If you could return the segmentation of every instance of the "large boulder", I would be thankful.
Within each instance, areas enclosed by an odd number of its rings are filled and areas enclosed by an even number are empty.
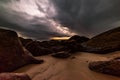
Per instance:
[[[52,49],[51,51],[50,47],[47,48],[39,44],[41,43],[37,41],[33,41],[29,43],[24,47],[31,52],[33,56],[39,56],[46,55],[52,53]],[[47,44],[44,45],[47,46]]]
[[[83,36],[75,35],[73,36],[69,39],[67,40],[65,46],[66,44],[66,47],[71,51],[69,52],[73,53],[81,51],[84,51],[84,47],[80,45],[84,42],[86,42],[90,39],[88,38]]]
[[[82,44],[82,45],[86,50],[85,51],[89,52],[100,53],[104,53],[102,54],[115,51],[120,50],[120,27],[113,29],[105,32],[101,34],[94,37],[88,41]]]
[[[120,78],[120,58],[115,58],[117,59],[113,59],[108,61],[101,61],[93,62],[89,63],[89,69],[94,71],[103,73],[112,75],[117,76],[119,76]]]
[[[19,73],[0,73],[0,80],[31,80],[29,76],[27,74]]]
[[[36,60],[35,58],[32,57],[34,56],[27,54],[30,53],[26,50],[24,50],[22,45],[20,41],[16,32],[10,30],[0,29],[0,73],[3,72],[7,72],[12,71],[24,65],[31,63],[40,63],[44,61],[40,60]]]
[[[67,40],[70,41],[74,41],[78,43],[82,43],[88,41],[90,39],[84,36],[75,35],[73,36],[69,39]]]
[[[59,52],[52,54],[53,57],[58,58],[67,58],[71,56],[71,54],[67,52],[63,51]]]

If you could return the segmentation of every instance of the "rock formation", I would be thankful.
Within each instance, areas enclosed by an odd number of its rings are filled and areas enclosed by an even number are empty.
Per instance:
[[[75,41],[79,43],[81,43],[85,42],[89,40],[89,38],[83,36],[75,35],[71,37],[68,41]]]
[[[69,50],[70,48],[70,52],[73,53],[81,51],[84,51],[84,47],[80,45],[82,44],[80,43],[86,42],[90,39],[88,38],[83,36],[76,35],[72,36],[69,40],[66,41],[66,45]]]
[[[58,54],[60,52],[74,53],[80,51],[84,51],[84,49],[81,45],[81,43],[85,42],[89,40],[90,39],[85,37],[81,36],[83,37],[76,35],[74,37],[73,35],[70,39],[66,40],[57,40],[43,41],[42,42],[38,41],[33,41],[30,39],[26,39],[26,40],[22,38],[20,39],[27,50],[29,50],[34,56],[38,56],[50,54],[54,53]]]
[[[0,73],[3,72],[7,72],[12,71],[24,65],[31,63],[40,63],[44,61],[42,60],[36,60],[35,57],[34,59],[32,55],[29,55],[29,52],[24,50],[22,45],[18,37],[16,32],[10,30],[0,29]]]
[[[33,41],[32,39],[25,39],[21,37],[19,37],[19,39],[21,42],[23,46],[25,46],[29,43]]]
[[[29,76],[27,74],[19,73],[0,73],[0,80],[31,80]]]
[[[63,51],[59,52],[51,55],[54,57],[59,58],[67,58],[71,56],[71,54],[67,52]]]
[[[94,71],[103,73],[112,75],[117,76],[119,76],[120,78],[120,58],[116,58],[108,61],[101,61],[93,62],[89,63],[89,68]]]
[[[52,50],[49,48],[47,48],[43,47],[48,45],[46,44],[43,46],[39,44],[41,43],[37,41],[33,41],[29,43],[25,46],[26,49],[30,51],[33,55],[33,56],[37,56],[46,55],[52,53]]]
[[[88,41],[82,44],[83,47],[87,49],[84,51],[98,53],[102,53],[102,54],[115,51],[120,50],[120,27],[113,29],[105,32],[101,34],[94,37]]]

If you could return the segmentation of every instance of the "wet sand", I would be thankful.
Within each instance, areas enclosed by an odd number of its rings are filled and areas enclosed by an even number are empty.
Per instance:
[[[47,56],[37,57],[37,59],[43,59],[46,61],[42,64],[36,64],[26,65],[26,66],[19,69],[14,72],[21,72],[19,73],[23,72],[28,74],[32,79],[33,80],[120,80],[120,77],[117,77],[113,76],[100,73],[94,72],[88,69],[88,63],[92,61],[95,61],[108,60],[112,58],[120,56],[120,51],[116,51],[118,52],[114,52],[109,54],[102,54],[104,55],[89,53],[80,52],[74,55],[67,59],[60,59],[54,58],[50,56]]]

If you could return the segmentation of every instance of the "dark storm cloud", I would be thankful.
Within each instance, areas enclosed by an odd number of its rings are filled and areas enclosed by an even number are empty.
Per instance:
[[[46,39],[53,36],[60,36],[64,35],[59,33],[61,32],[55,32],[54,28],[53,26],[53,31],[50,24],[49,19],[58,20],[61,24],[66,26],[72,30],[80,34],[80,35],[84,34],[83,35],[91,36],[89,35],[95,35],[101,32],[108,30],[108,29],[116,27],[120,25],[120,4],[119,6],[120,0],[49,0],[52,4],[53,2],[56,10],[56,13],[59,13],[55,16],[52,16],[53,13],[50,10],[52,9],[48,8],[47,11],[44,11],[40,4],[40,0],[38,1],[36,5],[37,6],[39,11],[41,11],[46,14],[47,17],[43,17],[31,16],[24,12],[15,11],[9,8],[4,7],[9,5],[6,3],[9,3],[11,1],[22,1],[20,0],[1,0],[0,3],[0,26],[6,27],[19,32],[23,35],[37,39]],[[51,5],[48,6],[51,7]],[[12,3],[11,5],[13,5]],[[44,0],[41,0],[42,1]],[[42,23],[43,22],[45,23]]]
[[[120,25],[118,21],[120,20],[120,9],[119,9],[120,7],[119,2],[120,4],[120,0],[61,0],[63,1],[58,0],[54,0],[55,4],[58,5],[58,9],[59,13],[60,13],[58,17],[62,24],[63,23],[64,25],[68,25],[72,27],[69,28],[77,30],[78,32],[82,32],[85,31],[89,33],[94,33],[92,34],[101,33],[99,32],[104,31],[111,28],[116,27],[115,23],[118,22],[118,25]],[[62,17],[63,16],[65,17]]]
[[[27,36],[33,38],[33,39],[44,40],[50,38],[50,37],[60,35],[60,34],[50,31],[49,30],[47,27],[45,27],[45,25],[40,24],[42,25],[38,24],[30,24],[30,26],[26,27],[18,25],[20,24],[13,23],[7,20],[1,18],[0,21],[0,25],[2,28],[6,28],[17,31],[17,32],[21,33],[21,35]],[[31,29],[31,28],[28,27],[33,26],[35,27]],[[40,26],[43,27],[44,27],[44,29],[41,29]],[[25,19],[24,21],[27,23]],[[28,25],[24,24],[22,25],[26,25],[26,26]]]
[[[10,9],[11,8],[6,8],[2,6],[0,6],[1,11],[0,14],[0,25],[2,28],[6,28],[17,31],[18,32],[25,36],[30,37],[36,39],[42,40],[43,39],[47,39],[53,36],[57,36],[57,35],[61,36],[63,35],[56,32],[53,32],[49,27],[49,23],[47,26],[47,21],[48,22],[46,19],[35,16],[31,16],[23,12],[16,12]],[[7,5],[1,1],[0,1],[2,5],[6,6],[4,5]],[[40,23],[41,21],[45,21],[46,23],[46,24]],[[29,20],[28,18],[33,18]]]

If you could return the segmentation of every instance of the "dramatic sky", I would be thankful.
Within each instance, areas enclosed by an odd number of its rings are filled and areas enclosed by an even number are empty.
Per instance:
[[[36,39],[42,40],[43,39],[47,39],[54,36],[71,36],[77,34],[86,36],[90,37],[110,29],[116,27],[120,25],[120,0],[0,0],[0,27],[5,28],[11,29],[17,31],[19,35],[26,37],[30,37]]]

